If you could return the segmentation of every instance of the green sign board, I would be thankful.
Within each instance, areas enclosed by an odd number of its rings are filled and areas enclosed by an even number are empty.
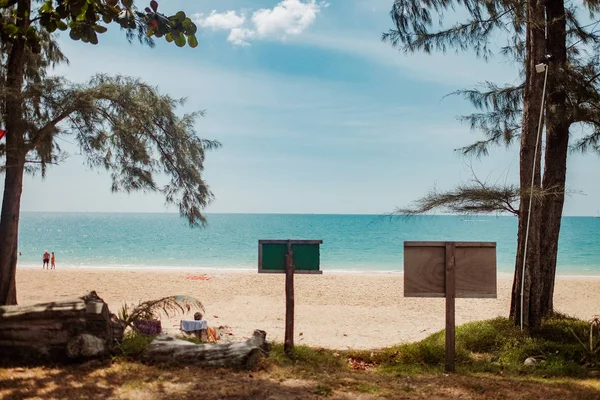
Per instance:
[[[288,249],[288,243],[291,243],[291,248],[293,256],[294,269],[295,273],[315,274],[322,274],[320,267],[320,245],[323,240],[259,240],[258,259],[258,273],[285,273],[286,267],[286,256]]]

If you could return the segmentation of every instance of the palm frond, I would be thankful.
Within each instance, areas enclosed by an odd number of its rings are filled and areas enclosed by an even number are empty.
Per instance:
[[[165,315],[169,318],[173,316],[185,314],[193,310],[198,310],[204,313],[205,309],[201,301],[189,296],[169,296],[163,298],[142,302],[135,306],[129,306],[124,304],[119,312],[118,317],[125,322],[127,326],[131,326],[135,321],[144,320],[160,319],[161,314]]]

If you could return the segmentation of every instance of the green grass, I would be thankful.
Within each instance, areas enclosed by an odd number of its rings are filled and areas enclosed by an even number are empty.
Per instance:
[[[600,353],[591,358],[574,336],[571,330],[582,337],[589,333],[589,326],[588,322],[558,315],[544,321],[542,328],[528,336],[522,332],[508,318],[496,318],[491,320],[468,323],[456,328],[456,365],[459,372],[470,373],[485,372],[498,374],[525,375],[536,377],[586,377],[589,370],[600,366]],[[278,344],[274,345],[268,362],[284,366],[293,366],[295,370],[311,373],[330,371],[337,372],[349,369],[348,360],[352,359],[374,367],[383,372],[401,375],[413,375],[423,373],[443,371],[445,359],[445,331],[440,331],[420,341],[394,346],[377,351],[354,351],[340,352],[297,345],[291,359],[284,354],[282,345]],[[540,362],[534,366],[525,366],[524,361],[529,357],[534,357]]]
[[[470,373],[484,372],[497,374],[524,375],[535,377],[585,377],[590,370],[600,368],[600,354],[592,355],[575,339],[574,333],[584,340],[589,334],[589,323],[561,315],[557,315],[545,320],[541,328],[527,336],[506,317],[465,324],[456,328],[456,367],[459,372]],[[400,375],[414,375],[424,373],[434,373],[443,371],[445,359],[445,331],[439,331],[418,342],[398,345],[376,351],[336,351],[299,345],[295,346],[292,357],[286,356],[282,343],[273,343],[269,359],[263,360],[264,368],[275,365],[292,369],[303,376],[314,376],[329,372],[342,372],[352,370],[350,361],[382,372]],[[152,341],[154,337],[129,332],[115,355],[136,358]],[[540,362],[534,366],[524,366],[524,359],[534,357]],[[186,340],[197,342],[195,338],[181,337]],[[370,392],[367,387],[359,391]]]
[[[123,341],[116,347],[114,351],[114,355],[118,357],[120,356],[128,358],[135,358],[141,354],[151,343],[154,340],[155,336],[141,334],[135,331],[128,331],[124,336]]]
[[[289,357],[285,354],[283,344],[279,343],[272,343],[271,351],[267,362],[281,366],[292,366],[297,370],[312,373],[319,373],[325,371],[339,371],[348,369],[347,360],[341,353],[322,348],[312,348],[308,346],[298,345],[294,346],[293,356]]]

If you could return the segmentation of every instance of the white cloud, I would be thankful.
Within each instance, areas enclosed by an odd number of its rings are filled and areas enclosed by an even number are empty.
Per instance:
[[[295,36],[299,35],[315,22],[317,15],[323,7],[327,7],[327,3],[317,3],[317,0],[283,0],[271,9],[260,9],[253,12],[251,18],[247,19],[244,13],[238,13],[232,10],[220,14],[214,9],[207,17],[200,13],[194,16],[195,22],[202,27],[218,30],[229,30],[228,41],[236,45],[248,45],[250,40],[259,38],[281,40],[289,36]]]
[[[202,14],[198,14],[194,15],[196,22],[201,26],[207,28],[211,28],[215,30],[221,29],[228,30],[236,29],[243,25],[246,19],[244,14],[239,15],[234,11],[228,11],[224,13],[218,13],[214,9],[207,18]]]
[[[263,37],[275,36],[278,37],[284,37],[287,35],[298,35],[315,22],[317,14],[321,6],[314,0],[304,3],[299,0],[284,0],[272,9],[262,9],[255,12],[252,17],[252,21],[258,34]]]
[[[249,45],[248,41],[256,36],[255,32],[252,30],[244,28],[233,28],[230,32],[227,39],[230,42],[236,45]]]

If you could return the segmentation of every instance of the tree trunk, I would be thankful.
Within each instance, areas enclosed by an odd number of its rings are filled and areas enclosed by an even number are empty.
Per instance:
[[[7,167],[6,171],[4,191],[0,221],[0,234],[3,244],[0,248],[0,304],[5,305],[13,305],[17,303],[15,280],[18,250],[18,232],[20,208],[20,203],[24,170],[24,157],[14,157],[14,155],[9,153],[6,158]],[[7,139],[7,145],[11,142]]]
[[[536,73],[535,65],[543,60],[545,44],[544,20],[545,20],[543,0],[529,0],[527,9],[528,19],[526,38],[527,48],[527,56],[525,68],[526,76],[526,83],[523,102],[523,115],[520,157],[520,185],[522,189],[519,212],[517,254],[513,284],[510,315],[518,326],[521,322],[521,288],[523,284],[523,313],[522,317],[524,326],[535,327],[541,323],[540,248],[540,228],[541,224],[540,207],[540,202],[534,198],[531,205],[531,218],[529,224],[529,232],[527,236],[527,225],[532,178],[532,173],[534,177],[533,191],[540,188],[540,171],[541,149],[538,148],[537,156],[534,160],[544,75]],[[525,246],[527,246],[524,280],[523,279],[523,263],[525,256]]]
[[[559,235],[564,202],[570,122],[567,114],[566,94],[561,83],[567,63],[566,38],[566,25],[564,5],[564,0],[547,0],[546,6],[547,18],[547,36],[546,53],[552,56],[549,61],[549,72],[547,88],[548,96],[546,111],[546,143],[544,169],[542,186],[544,190],[552,193],[542,198],[542,219],[544,223],[541,240],[541,264],[543,288],[541,302],[542,314],[546,315],[553,312],[553,297],[557,260]]]
[[[251,338],[244,342],[225,344],[195,344],[188,341],[176,339],[166,335],[159,335],[142,354],[142,359],[146,361],[155,361],[171,363],[179,363],[185,365],[197,365],[207,367],[234,367],[252,369],[261,356],[269,354],[270,346],[266,339],[266,332],[257,329]]]
[[[122,341],[124,326],[115,317],[111,315],[106,304],[94,291],[81,298],[31,306],[6,306],[0,307],[0,358],[3,362],[7,361],[44,362],[49,361],[53,362],[86,356],[100,355],[106,352],[114,343]]]
[[[0,248],[0,305],[12,305],[17,303],[15,280],[18,250],[18,231],[24,167],[26,154],[23,114],[22,86],[23,82],[26,45],[25,38],[14,40],[7,62],[5,106],[4,117],[6,124],[6,173],[2,209],[0,217],[0,234],[3,244]],[[16,24],[24,33],[29,25],[30,0],[19,0],[17,7],[17,17]]]

